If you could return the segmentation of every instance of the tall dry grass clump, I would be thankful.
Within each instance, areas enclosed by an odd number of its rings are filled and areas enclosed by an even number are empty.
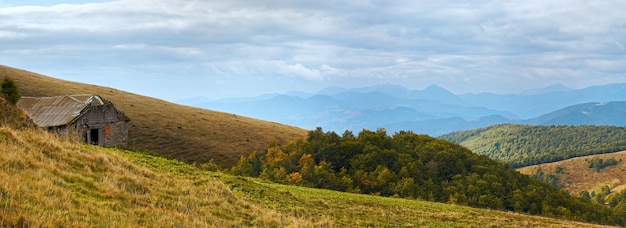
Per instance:
[[[88,227],[92,226],[109,227],[222,227],[245,226],[278,226],[311,227],[320,225],[309,219],[287,215],[250,203],[235,194],[222,182],[209,175],[192,175],[176,174],[162,171],[169,169],[167,160],[160,158],[152,158],[160,161],[157,169],[135,163],[124,156],[122,151],[79,144],[38,129],[15,129],[4,126],[0,128],[0,191],[0,227],[21,227],[38,226],[51,227]]]
[[[24,112],[11,103],[6,101],[4,98],[0,97],[0,126],[9,126],[13,128],[17,128],[34,127],[34,123],[32,123]]]

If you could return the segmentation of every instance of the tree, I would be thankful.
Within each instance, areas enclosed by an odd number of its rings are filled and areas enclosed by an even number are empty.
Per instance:
[[[260,175],[262,167],[260,155],[255,151],[253,151],[247,158],[242,155],[239,160],[237,164],[231,168],[231,173],[235,175],[255,177],[257,177]]]
[[[601,187],[601,190],[602,194],[608,195],[611,194],[611,190],[609,186],[607,185],[605,185]]]
[[[308,182],[311,182],[314,168],[316,164],[315,165],[315,161],[313,158],[310,154],[303,154],[299,160],[298,165],[298,169],[300,174],[302,178]]]
[[[585,201],[589,201],[591,200],[591,196],[589,192],[586,190],[582,190],[584,191],[579,192],[578,197],[585,200]]]
[[[1,96],[6,100],[12,104],[16,104],[19,100],[21,97],[18,87],[12,79],[6,76],[0,85],[1,89],[0,90],[0,96]]]

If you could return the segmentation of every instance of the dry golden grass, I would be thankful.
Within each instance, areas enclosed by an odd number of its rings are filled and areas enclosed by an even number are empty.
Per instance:
[[[21,110],[7,102],[4,98],[0,97],[0,126],[9,126],[15,128],[34,127],[34,123],[28,119],[27,115]]]
[[[161,100],[101,86],[91,85],[62,80],[22,70],[0,65],[0,81],[5,77],[12,77],[17,84],[23,96],[54,96],[66,94],[97,94],[108,100],[112,101],[116,107],[124,112],[131,120],[129,127],[129,147],[144,151],[151,151],[168,158],[173,158],[190,163],[204,163],[212,159],[218,164],[226,167],[234,164],[241,155],[248,154],[254,150],[265,151],[271,141],[275,141],[278,145],[301,138],[306,136],[307,131],[300,128],[219,112],[179,105]]]
[[[235,194],[221,181],[209,175],[176,174],[140,165],[130,161],[122,153],[132,154],[115,149],[107,149],[74,143],[38,129],[28,129],[16,130],[6,127],[0,127],[0,208],[0,227],[145,227],[221,227],[246,226],[276,227],[280,226],[311,227],[328,224],[325,219],[296,217],[258,206]],[[172,161],[163,166],[167,168],[175,168],[176,162]]]
[[[554,175],[558,178],[558,182],[562,187],[566,191],[573,195],[577,196],[579,192],[586,190],[590,193],[594,191],[597,193],[601,191],[602,186],[606,185],[610,187],[613,193],[617,193],[626,188],[626,160],[626,151],[613,153],[587,156],[569,159],[557,162],[531,166],[516,169],[523,174],[532,175],[536,173],[539,168],[546,174],[550,174]],[[607,160],[612,158],[620,162],[615,166],[607,167],[598,172],[595,169],[589,168],[589,161],[596,159],[600,159]],[[556,167],[562,167],[562,172],[556,173]]]

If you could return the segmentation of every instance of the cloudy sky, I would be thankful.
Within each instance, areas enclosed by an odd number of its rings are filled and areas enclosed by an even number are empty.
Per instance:
[[[412,89],[422,89],[434,83],[455,93],[478,92],[513,93],[559,83],[572,88],[620,82],[626,82],[626,1],[618,0],[591,1],[587,0],[554,1],[538,0],[504,1],[500,0],[452,1],[368,1],[364,0],[318,1],[264,0],[253,1],[233,0],[214,1],[210,0],[138,0],[96,1],[78,0],[69,1],[0,0],[0,64],[32,71],[59,78],[111,87],[172,101],[197,96],[212,98],[238,97],[296,90],[311,92],[330,86],[357,87],[386,83],[402,85]]]

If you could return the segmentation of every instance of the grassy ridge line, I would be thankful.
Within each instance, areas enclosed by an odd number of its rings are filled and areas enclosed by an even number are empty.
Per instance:
[[[151,151],[168,158],[173,158],[190,163],[204,163],[212,159],[218,164],[227,167],[234,164],[241,155],[249,154],[254,150],[265,151],[270,142],[274,141],[280,145],[284,143],[306,137],[307,131],[299,128],[271,122],[258,120],[230,114],[175,104],[161,100],[110,88],[67,81],[0,65],[0,80],[6,77],[12,77],[17,84],[23,96],[54,96],[66,94],[99,94],[105,99],[110,100],[131,119],[129,130],[129,147],[144,151]]]
[[[596,225],[532,216],[420,201],[355,194],[275,184],[259,180],[203,171],[181,162],[143,154],[115,149],[107,149],[70,142],[39,130],[17,130],[3,126],[0,130],[0,183],[0,226],[49,226],[166,227],[225,227],[240,226],[279,227],[344,227],[348,226],[457,227],[496,226],[525,227],[602,227]]]

